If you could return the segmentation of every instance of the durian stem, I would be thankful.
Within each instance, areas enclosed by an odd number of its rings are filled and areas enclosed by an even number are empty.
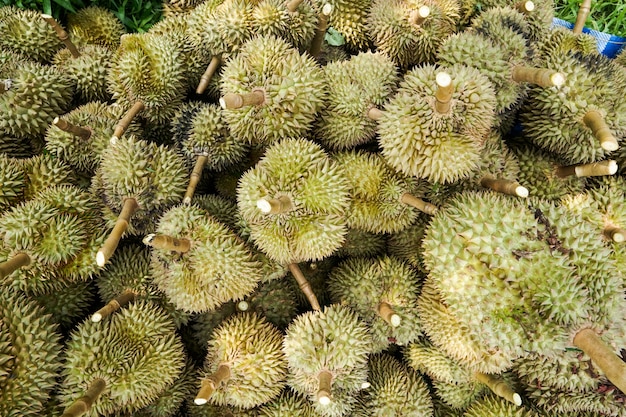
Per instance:
[[[386,302],[382,301],[377,307],[377,312],[382,319],[386,322],[393,327],[398,327],[401,322],[401,317],[397,314],[396,314],[391,305]]]
[[[65,132],[69,133],[80,138],[85,141],[87,141],[90,139],[93,132],[89,127],[83,127],[75,125],[65,120],[58,117],[56,117],[52,122],[53,125],[57,127],[61,130]]]
[[[510,180],[504,179],[496,179],[492,174],[487,174],[481,178],[480,183],[482,187],[490,189],[494,191],[513,196],[517,196],[523,198],[528,197],[529,193],[528,189],[520,185],[518,182]]]
[[[126,198],[124,201],[123,206],[113,229],[101,248],[99,250],[96,257],[97,266],[103,267],[115,251],[124,233],[127,229],[132,216],[137,210],[139,206],[135,198]]]
[[[271,199],[261,199],[257,201],[256,205],[258,209],[262,212],[266,214],[280,214],[288,212],[294,209],[293,203],[289,197],[284,195],[277,198]]]
[[[492,375],[488,375],[480,372],[474,372],[474,378],[478,381],[490,388],[491,391],[502,398],[518,406],[522,406],[522,400],[521,396],[517,393],[502,379]]]
[[[399,200],[403,203],[411,206],[425,213],[430,215],[434,215],[438,209],[435,205],[428,203],[423,200],[412,195],[408,193],[404,193]]]
[[[12,80],[10,79],[3,79],[5,80],[0,80],[0,94],[10,90],[12,85]]]
[[[132,121],[137,115],[140,112],[145,109],[144,103],[140,101],[136,101],[133,105],[119,122],[116,126],[113,134],[113,138],[121,138],[129,126]]]
[[[329,371],[323,370],[318,375],[318,390],[316,396],[318,401],[323,405],[328,405],[332,401],[332,397],[331,388],[333,376]]]
[[[612,160],[606,160],[604,161],[579,165],[559,166],[556,168],[555,173],[559,178],[563,178],[574,175],[578,177],[600,176],[613,175],[617,172],[618,167],[616,161]]]
[[[584,29],[585,22],[590,12],[591,4],[591,0],[583,0],[580,5],[575,23],[572,32],[577,35],[582,33],[583,27]]]
[[[515,6],[515,9],[524,14],[528,14],[534,11],[535,9],[535,5],[533,1],[520,1],[522,2],[518,2]]]
[[[81,55],[76,47],[70,39],[68,34],[56,21],[52,16],[45,14],[41,14],[42,18],[54,29],[58,37],[65,45],[70,52],[73,57],[76,58],[80,57]]]
[[[436,76],[437,89],[435,95],[435,110],[440,114],[449,113],[451,106],[451,102],[452,96],[454,91],[450,75],[444,72],[439,72]]]
[[[299,286],[299,287],[304,294],[314,310],[318,311],[322,310],[316,296],[313,291],[311,286],[299,267],[296,263],[292,263],[287,266],[294,277]]]
[[[6,261],[0,263],[0,279],[3,279],[11,274],[15,271],[21,268],[30,264],[31,260],[29,256],[25,253],[18,253]]]
[[[425,5],[416,10],[411,11],[408,20],[410,24],[418,26],[422,24],[430,14],[430,7]]]
[[[372,106],[368,109],[367,114],[368,118],[373,119],[371,120],[377,121],[382,117],[383,113],[380,109],[374,106]]]
[[[103,379],[99,378],[93,381],[85,394],[64,410],[62,417],[80,417],[90,410],[93,404],[104,391],[106,387],[106,383]]]
[[[195,165],[191,174],[189,183],[183,199],[183,204],[190,204],[193,197],[195,193],[195,190],[201,178],[203,169],[208,161],[208,155],[204,154],[198,156]]]
[[[203,94],[208,86],[214,74],[216,73],[217,69],[221,63],[221,56],[217,55],[214,55],[211,60],[205,71],[202,75],[199,83],[196,90],[196,94]]]
[[[228,380],[231,375],[229,366],[224,364],[220,364],[216,372],[206,378],[202,380],[201,387],[194,401],[196,405],[201,405],[206,404],[213,393],[221,383]]]
[[[619,146],[617,140],[606,123],[602,115],[598,111],[591,110],[586,113],[583,118],[583,123],[591,130],[594,137],[600,141],[600,144],[603,149],[609,151],[613,151],[617,150]]]
[[[102,320],[102,318],[106,317],[135,300],[136,294],[130,290],[126,290],[118,296],[107,303],[107,304],[92,315],[91,320],[94,322],[98,322]]]
[[[573,344],[580,349],[591,358],[594,364],[603,371],[608,380],[614,384],[622,393],[626,393],[626,363],[612,351],[610,347],[605,344],[593,329],[587,328],[579,331],[574,337]]]
[[[322,7],[322,10],[318,17],[318,26],[310,47],[309,52],[312,57],[318,57],[321,51],[324,38],[327,29],[328,23],[328,18],[332,10],[332,5],[328,3]]]
[[[149,234],[143,239],[143,243],[154,248],[159,249],[181,253],[187,253],[191,248],[191,240],[184,238],[176,238],[166,235],[158,234]]]
[[[603,234],[609,239],[617,243],[620,243],[626,241],[626,230],[623,229],[616,226],[608,225],[610,226],[605,227],[603,231]]]
[[[523,66],[515,66],[512,70],[512,79],[516,82],[521,82],[530,83],[544,88],[563,85],[565,81],[565,77],[562,73],[552,70],[544,68],[540,68]]]
[[[292,13],[296,12],[297,9],[304,0],[292,0],[288,2],[286,6],[287,10]]]
[[[257,106],[261,105],[265,103],[265,92],[260,89],[255,89],[249,93],[241,94],[232,93],[228,93],[221,97],[219,101],[222,108],[227,109],[237,109],[241,108],[245,106]]]

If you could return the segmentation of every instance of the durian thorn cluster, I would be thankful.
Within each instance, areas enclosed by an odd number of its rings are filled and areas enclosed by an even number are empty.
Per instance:
[[[262,106],[266,101],[265,91],[260,88],[254,88],[251,92],[242,94],[228,93],[219,99],[220,106],[224,109],[238,109],[249,106]]]
[[[583,177],[598,176],[608,176],[613,175],[617,172],[618,168],[617,162],[614,160],[606,160],[603,161],[585,164],[562,166],[556,167],[555,172],[556,176],[560,178],[565,178],[569,176]]]
[[[58,23],[52,16],[45,14],[40,15],[55,31],[59,39],[63,42],[74,58],[80,57],[81,55],[76,46],[70,39],[68,34]]]
[[[28,266],[31,262],[31,258],[25,253],[21,252],[16,254],[12,257],[6,261],[0,263],[0,280],[5,278],[17,270],[23,267]]]
[[[104,391],[106,388],[106,383],[102,378],[98,378],[93,381],[88,389],[83,396],[78,399],[64,411],[61,417],[80,417],[89,411],[95,402]]]
[[[184,238],[176,238],[171,236],[160,234],[149,234],[141,241],[148,246],[158,249],[180,253],[187,253],[191,248],[191,240]]]
[[[99,267],[103,267],[113,254],[115,251],[124,233],[128,228],[132,215],[138,210],[139,206],[137,201],[135,198],[129,197],[124,200],[122,209],[120,213],[113,229],[106,240],[103,245],[98,251],[96,257],[96,262]]]
[[[300,289],[305,295],[314,310],[321,311],[321,307],[309,281],[306,278],[297,264],[293,263],[288,265],[289,270],[292,274],[297,282]]]
[[[71,134],[80,138],[85,141],[88,141],[91,137],[94,131],[88,126],[84,127],[75,125],[59,117],[55,117],[52,122],[52,125],[58,128],[63,131]]]
[[[209,399],[217,388],[221,383],[226,381],[230,378],[231,374],[230,370],[230,366],[224,364],[220,364],[216,372],[208,377],[202,380],[201,387],[194,401],[195,405],[203,405],[207,403]]]
[[[107,304],[92,315],[91,320],[94,322],[99,322],[105,317],[109,316],[120,309],[136,299],[137,295],[134,291],[127,289],[118,296],[108,302]]]
[[[490,388],[491,391],[497,395],[518,406],[522,406],[522,399],[520,395],[516,392],[502,379],[498,377],[491,375],[486,374],[479,372],[474,372],[474,378],[478,381]]]
[[[330,3],[326,3],[323,7],[318,17],[318,26],[315,34],[311,42],[311,45],[309,49],[309,54],[315,58],[319,56],[327,29],[328,25],[328,19],[332,11],[332,6]]]
[[[139,113],[145,109],[145,104],[140,101],[136,101],[133,105],[117,124],[113,134],[111,140],[114,141],[122,137],[122,136],[126,131],[133,120]]]
[[[206,90],[209,85],[212,78],[216,72],[218,68],[222,62],[221,55],[214,55],[208,65],[204,73],[201,75],[199,83],[196,89],[196,94],[203,94]]]
[[[191,201],[195,193],[196,188],[202,176],[202,172],[208,161],[208,153],[203,153],[197,157],[194,167],[190,176],[190,180],[183,199],[183,204],[191,204]]]
[[[480,180],[480,184],[482,187],[490,189],[494,191],[513,196],[524,198],[528,197],[529,193],[528,189],[520,184],[516,181],[505,179],[499,179],[490,174],[485,174]]]

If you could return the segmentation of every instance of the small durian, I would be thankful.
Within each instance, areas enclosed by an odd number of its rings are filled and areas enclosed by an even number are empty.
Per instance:
[[[314,0],[320,10],[329,5],[330,11],[328,24],[343,36],[348,47],[352,50],[367,50],[371,43],[368,36],[367,27],[367,18],[371,5],[371,0]]]
[[[264,403],[279,395],[285,384],[287,373],[287,362],[282,349],[283,336],[279,330],[260,316],[253,313],[241,313],[224,321],[219,328],[214,331],[211,339],[204,369],[206,374],[202,381],[201,387],[194,401],[196,405],[205,405],[208,401],[216,405],[227,405],[249,409]]]
[[[63,45],[61,41],[57,36],[53,28],[43,19],[41,14],[34,10],[30,10],[14,8],[10,8],[9,13],[4,18],[0,19],[0,31],[3,35],[0,41],[0,48],[7,49],[20,53],[40,63],[49,63],[54,55]]]
[[[255,6],[252,13],[252,23],[254,33],[260,35],[273,35],[284,39],[296,48],[301,50],[309,45],[315,36],[318,20],[317,10],[310,0],[263,0],[258,2]]]
[[[551,30],[547,36],[538,43],[537,48],[537,53],[540,57],[565,54],[573,52],[578,52],[584,55],[594,54],[598,51],[597,40],[592,35],[582,33],[577,35],[567,28],[556,26]]]
[[[68,31],[73,41],[80,45],[90,44],[103,46],[112,50],[116,49],[120,44],[120,38],[125,33],[125,29],[122,23],[110,10],[100,7],[92,5],[81,9],[74,13],[68,15]]]
[[[108,48],[97,45],[86,45],[76,49],[77,57],[71,50],[67,48],[62,49],[56,53],[52,60],[54,65],[69,76],[75,86],[75,91],[78,97],[82,102],[99,101],[108,101],[111,97],[107,90],[107,79],[110,66],[110,57],[112,53]]]

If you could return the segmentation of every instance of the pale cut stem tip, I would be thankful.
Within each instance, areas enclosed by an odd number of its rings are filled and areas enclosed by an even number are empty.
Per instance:
[[[610,225],[605,227],[603,232],[606,237],[616,243],[623,243],[626,239],[626,230],[616,226]]]
[[[101,250],[97,252],[96,259],[97,266],[102,267],[106,264],[106,256]]]
[[[190,197],[185,197],[183,200],[183,204],[188,205],[190,205],[192,200]]]
[[[332,5],[333,4],[327,3],[322,7],[322,14],[329,16],[331,13],[333,8]]]
[[[249,303],[245,301],[240,301],[237,305],[237,309],[240,311],[248,311],[249,307]]]
[[[326,406],[330,404],[331,403],[331,399],[329,396],[321,394],[320,396],[319,394],[318,400],[320,404]]]
[[[371,384],[368,382],[366,381],[361,384],[361,389],[367,389],[371,387]]]
[[[515,191],[516,195],[522,198],[527,198],[529,195],[529,191],[527,188],[520,185],[521,186],[516,187]]]
[[[626,239],[626,233],[622,232],[618,233],[614,233],[613,236],[613,241],[617,243],[621,243],[625,241]]]
[[[448,73],[444,72],[438,72],[435,80],[437,85],[437,89],[435,93],[435,110],[440,114],[448,113],[450,111],[452,102],[451,102],[454,91],[452,84],[452,78]]]
[[[520,12],[525,13],[529,13],[534,11],[536,7],[534,2],[532,1],[523,1],[519,3],[518,4],[517,8]]]
[[[423,5],[425,6],[422,6],[417,10],[412,11],[409,17],[409,23],[413,24],[414,25],[421,25],[430,14],[431,11],[429,6]]]
[[[515,405],[520,406],[522,405],[522,400],[521,396],[517,393],[514,393],[513,396],[513,401]]]
[[[100,322],[102,319],[102,315],[99,313],[94,313],[91,318],[91,321],[94,322]]]
[[[390,324],[394,327],[398,327],[401,323],[401,318],[397,314],[393,314],[390,319]]]
[[[154,238],[155,238],[156,234],[152,233],[147,235],[146,235],[142,241],[144,244],[149,246]]]
[[[109,144],[113,146],[115,146],[119,140],[120,139],[116,136],[111,136],[110,141],[109,139]]]
[[[380,120],[384,113],[385,112],[381,111],[378,107],[372,106],[368,109],[367,113],[367,117],[375,121],[376,121]]]
[[[556,72],[549,77],[551,81],[554,86],[559,87],[563,86],[566,80],[565,75],[559,72]]]
[[[194,400],[194,404],[199,405],[204,405],[209,401],[203,398],[195,398]]]
[[[256,202],[256,207],[262,212],[266,214],[270,213],[272,209],[270,202],[264,199],[261,199]]]
[[[438,86],[443,87],[447,87],[451,84],[452,80],[451,76],[447,73],[443,72],[439,72],[436,76],[436,82]]]

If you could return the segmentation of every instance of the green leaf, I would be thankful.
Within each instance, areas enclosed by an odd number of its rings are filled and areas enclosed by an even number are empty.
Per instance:
[[[345,44],[346,43],[345,39],[342,34],[337,31],[337,30],[330,26],[329,26],[325,35],[325,40],[329,45],[334,46],[341,46]]]

